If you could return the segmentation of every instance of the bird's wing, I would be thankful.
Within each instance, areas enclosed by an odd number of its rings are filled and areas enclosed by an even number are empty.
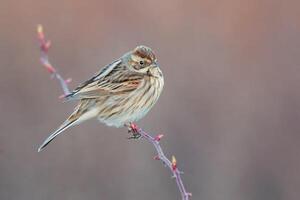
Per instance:
[[[130,92],[136,89],[142,81],[143,77],[142,75],[135,72],[130,72],[125,65],[122,65],[122,60],[118,60],[103,68],[100,72],[95,75],[90,79],[80,85],[70,94],[65,97],[68,99],[75,99],[92,98],[96,98],[102,96],[114,94]]]

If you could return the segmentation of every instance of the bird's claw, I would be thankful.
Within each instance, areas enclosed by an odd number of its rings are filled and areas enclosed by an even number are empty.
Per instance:
[[[133,135],[128,138],[129,139],[140,139],[140,138],[142,135],[138,132],[138,128],[136,124],[132,123],[131,122],[128,126],[127,124],[128,129],[128,133],[132,134]]]
[[[128,137],[128,139],[140,139],[141,135],[142,134],[136,133],[132,133],[132,136]]]

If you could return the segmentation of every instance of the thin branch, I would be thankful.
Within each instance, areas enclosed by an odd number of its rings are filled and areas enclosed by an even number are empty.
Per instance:
[[[173,175],[172,177],[175,178],[178,188],[181,194],[182,200],[188,200],[193,195],[187,192],[184,186],[183,182],[180,175],[184,173],[178,169],[177,162],[175,156],[173,156],[171,161],[166,157],[160,145],[160,141],[163,136],[164,135],[160,134],[155,137],[152,136],[140,128],[135,124],[131,123],[130,128],[135,132],[152,144],[157,152],[157,156],[154,157],[155,160],[160,160],[166,166],[170,169]],[[59,82],[64,93],[61,97],[65,97],[67,95],[71,93],[68,87],[68,83],[72,80],[70,79],[65,80],[62,77],[52,65],[49,61],[48,56],[48,52],[51,45],[50,41],[46,39],[41,25],[38,25],[37,29],[39,44],[40,42],[41,57],[40,59],[42,64],[52,76],[54,76]]]
[[[134,124],[131,124],[131,129],[133,130],[140,135],[154,146],[156,151],[157,151],[157,156],[154,157],[155,160],[161,160],[163,164],[167,166],[171,171],[173,175],[172,177],[176,179],[176,182],[179,190],[181,194],[182,200],[189,200],[189,199],[192,195],[192,194],[187,192],[184,186],[183,182],[180,175],[184,173],[178,169],[177,162],[175,156],[172,156],[172,161],[169,160],[165,155],[160,145],[160,141],[164,135],[160,134],[155,137],[152,136],[140,128],[136,127],[138,126]]]
[[[71,82],[71,79],[64,79],[57,71],[50,62],[48,56],[48,52],[51,45],[51,42],[45,38],[45,35],[43,31],[43,27],[40,25],[38,25],[37,30],[37,35],[40,46],[41,53],[40,60],[42,64],[52,76],[53,77],[55,77],[59,82],[63,91],[63,95],[60,96],[60,98],[62,98],[71,93],[70,92],[70,91],[67,84]]]

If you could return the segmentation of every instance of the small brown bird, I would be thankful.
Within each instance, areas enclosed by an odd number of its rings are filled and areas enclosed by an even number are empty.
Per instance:
[[[95,75],[90,79],[80,85],[72,92],[66,96],[66,100],[80,100],[74,111],[62,125],[45,140],[38,150],[39,152],[45,147],[58,135],[68,128],[78,124],[89,119],[97,117],[99,121],[104,123],[109,126],[114,126],[116,127],[125,126],[144,117],[156,102],[161,94],[164,84],[163,75],[157,63],[156,57],[154,53],[149,47],[143,46],[137,46],[134,50],[127,53],[117,60],[101,69],[100,72]]]

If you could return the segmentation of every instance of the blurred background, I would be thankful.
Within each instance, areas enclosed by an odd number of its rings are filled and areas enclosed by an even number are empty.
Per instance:
[[[41,200],[62,199],[66,200],[99,199],[110,200],[161,199],[168,200],[181,199],[176,184],[167,168],[152,159],[155,154],[153,147],[145,141],[127,141],[127,130],[108,127],[94,120],[69,129],[42,152],[37,154],[37,148],[46,137],[62,123],[75,106],[75,102],[63,103],[57,98],[62,92],[56,81],[51,79],[39,62],[39,51],[36,36],[36,24],[43,24],[47,37],[52,41],[50,60],[66,78],[72,77],[71,89],[90,77],[103,66],[140,44],[147,45],[154,49],[165,77],[165,88],[160,99],[148,115],[137,124],[153,134],[162,133],[166,136],[161,143],[168,157],[176,155],[179,167],[185,172],[183,179],[188,191],[193,193],[193,200],[298,200],[300,196],[300,91],[300,1],[266,0],[230,0],[222,1],[210,0],[188,1],[181,0],[123,1],[77,1],[63,0],[41,1],[34,0],[20,1],[1,0],[0,25],[0,131],[0,200]]]

